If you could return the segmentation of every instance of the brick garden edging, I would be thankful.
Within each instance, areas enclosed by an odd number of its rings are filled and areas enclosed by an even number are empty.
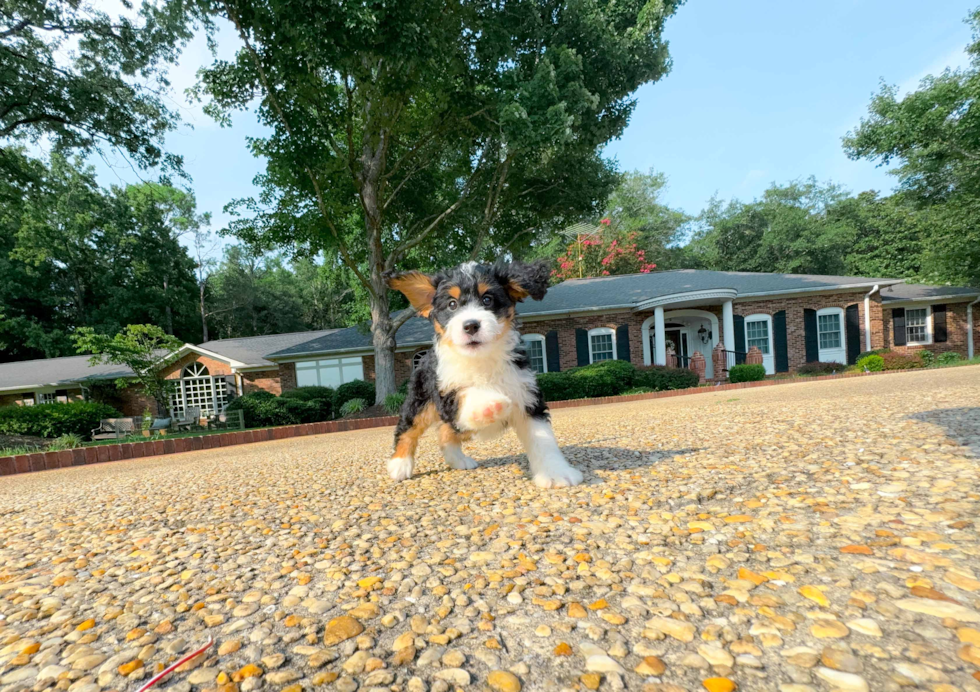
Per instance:
[[[0,476],[10,475],[92,464],[173,454],[304,436],[394,426],[399,418],[395,416],[332,421],[177,438],[160,438],[139,442],[101,445],[59,451],[39,452],[27,455],[0,457]],[[640,394],[549,402],[549,409],[558,409],[649,400],[778,385],[903,373],[910,370],[897,370],[869,373],[844,373],[836,375],[797,377],[728,384]]]

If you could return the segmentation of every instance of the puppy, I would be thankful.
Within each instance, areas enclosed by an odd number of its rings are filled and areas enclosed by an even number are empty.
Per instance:
[[[582,482],[583,474],[568,463],[558,447],[550,422],[550,417],[517,331],[515,305],[528,297],[541,301],[548,289],[549,269],[547,262],[481,265],[471,262],[433,276],[416,271],[390,276],[388,285],[404,294],[419,313],[433,323],[436,343],[413,372],[396,431],[394,455],[387,464],[390,477],[402,481],[412,476],[418,439],[432,425],[439,424],[438,439],[446,464],[455,469],[476,469],[477,463],[463,453],[461,443],[475,437],[487,440],[512,426],[525,449],[534,483],[542,487],[572,486]]]

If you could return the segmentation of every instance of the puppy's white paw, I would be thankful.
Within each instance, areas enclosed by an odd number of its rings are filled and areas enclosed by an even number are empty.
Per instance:
[[[393,457],[388,461],[387,466],[389,476],[395,481],[401,481],[406,480],[412,476],[414,464],[414,459],[409,457]]]
[[[460,423],[469,430],[479,430],[507,420],[510,416],[512,406],[512,402],[509,398],[494,392],[487,392],[471,391],[466,396],[460,414]]]
[[[543,488],[553,488],[573,486],[581,483],[584,477],[581,471],[573,467],[563,458],[550,460],[537,469],[533,476],[533,480],[536,485]]]

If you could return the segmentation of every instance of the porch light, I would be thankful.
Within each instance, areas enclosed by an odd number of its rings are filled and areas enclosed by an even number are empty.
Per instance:
[[[703,324],[702,324],[697,333],[701,341],[701,343],[707,345],[710,341],[712,337],[711,331],[707,330]]]

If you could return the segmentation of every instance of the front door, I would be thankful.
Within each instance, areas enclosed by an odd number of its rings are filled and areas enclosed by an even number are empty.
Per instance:
[[[678,358],[678,367],[685,368],[689,367],[689,359],[688,340],[686,331],[678,329],[666,329],[665,334],[668,349],[672,347]]]

